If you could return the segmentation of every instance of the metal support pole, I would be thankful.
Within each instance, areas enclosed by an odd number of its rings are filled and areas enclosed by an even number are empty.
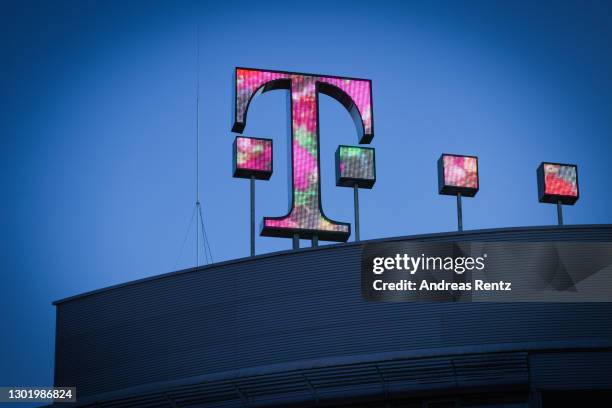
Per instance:
[[[315,234],[315,236],[314,234],[311,240],[311,243],[312,247],[318,247],[318,235]]]
[[[199,266],[199,250],[200,252],[199,245],[199,228],[200,222],[199,224],[200,216],[200,211],[199,213],[200,203],[198,199],[196,202],[196,262],[195,267]]]
[[[458,231],[463,231],[462,211],[461,193],[457,193],[457,209],[458,227]]]
[[[357,183],[355,183],[354,186],[354,206],[355,228],[355,241],[360,241],[360,232],[359,211],[359,202],[358,193],[359,189]]]
[[[251,176],[250,181],[250,240],[250,255],[253,256],[255,255],[255,180],[254,176]]]
[[[563,226],[563,220],[562,205],[561,201],[558,201],[557,204],[557,208],[558,224],[559,226]]]
[[[295,250],[299,249],[299,235],[297,234],[293,234],[293,238],[292,240],[293,246],[293,250]]]

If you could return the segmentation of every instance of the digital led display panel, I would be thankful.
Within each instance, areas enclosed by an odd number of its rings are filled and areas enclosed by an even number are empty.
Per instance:
[[[560,202],[563,204],[573,205],[578,200],[579,196],[577,166],[572,164],[550,163],[542,162],[537,170],[539,201],[547,203],[556,203]]]
[[[281,217],[264,217],[261,235],[266,236],[291,237],[296,234],[303,238],[311,238],[316,235],[319,239],[344,242],[350,235],[350,224],[331,220],[325,216],[321,203],[319,156],[318,97],[319,92],[325,93],[340,102],[350,112],[357,127],[360,143],[369,143],[373,136],[373,124],[370,80],[243,68],[237,68],[235,75],[235,90],[236,94],[235,121],[232,130],[241,134],[245,126],[248,107],[255,94],[276,89],[286,89],[290,90],[291,114],[292,190],[289,214]]]
[[[374,149],[361,147],[340,145],[336,152],[336,186],[352,187],[356,184],[360,188],[366,188],[371,189],[376,181],[375,172],[375,153]]]
[[[271,177],[273,168],[272,155],[272,140],[259,138],[245,137],[239,136],[235,138],[233,146],[233,177],[248,178],[254,177],[256,179],[268,180]]]
[[[438,161],[438,171],[439,193],[446,195],[456,195],[460,193],[463,196],[472,197],[477,193],[479,188],[478,167],[478,158],[474,156],[470,156],[449,154],[442,154]]]

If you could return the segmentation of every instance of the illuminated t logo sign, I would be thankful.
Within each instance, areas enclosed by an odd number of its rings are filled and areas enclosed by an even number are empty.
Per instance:
[[[236,84],[235,119],[232,132],[242,133],[245,127],[248,107],[254,95],[276,89],[286,89],[290,90],[292,134],[292,201],[289,213],[281,217],[264,217],[261,236],[291,237],[296,233],[302,238],[308,239],[316,235],[322,240],[346,242],[350,234],[350,224],[333,221],[325,216],[321,204],[321,196],[319,158],[320,153],[319,138],[318,93],[322,92],[336,99],[351,113],[357,127],[360,143],[369,143],[373,137],[371,80],[369,80],[242,68],[237,68],[235,75]]]

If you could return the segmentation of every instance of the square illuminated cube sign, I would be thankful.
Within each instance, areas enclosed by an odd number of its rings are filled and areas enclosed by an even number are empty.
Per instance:
[[[369,148],[340,145],[336,152],[336,186],[353,187],[356,183],[359,188],[364,188],[371,189],[376,181],[375,168],[375,156],[373,148]]]
[[[473,197],[477,193],[479,188],[478,165],[478,158],[474,156],[468,156],[448,154],[442,154],[438,161],[438,171],[439,193],[445,195],[456,195],[460,193],[462,196]]]
[[[579,196],[577,170],[577,166],[572,164],[550,163],[542,162],[537,170],[539,201],[547,203],[559,203],[572,205],[578,200]]]
[[[253,177],[256,179],[267,180],[271,178],[273,168],[272,151],[272,140],[259,138],[245,137],[237,136],[233,145],[233,176],[240,178],[249,178]]]

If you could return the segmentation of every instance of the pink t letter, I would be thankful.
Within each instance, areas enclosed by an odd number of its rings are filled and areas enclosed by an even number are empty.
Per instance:
[[[286,89],[290,90],[292,134],[292,200],[288,214],[281,217],[264,217],[261,236],[291,237],[296,234],[305,239],[311,238],[316,235],[319,239],[344,242],[350,235],[350,224],[334,221],[326,217],[322,208],[321,199],[319,159],[319,140],[318,93],[322,92],[338,100],[351,114],[356,125],[360,143],[370,143],[373,137],[372,100],[371,80],[241,68],[237,68],[235,74],[235,104],[235,120],[232,128],[233,132],[242,133],[245,127],[248,107],[254,95],[276,89]]]

